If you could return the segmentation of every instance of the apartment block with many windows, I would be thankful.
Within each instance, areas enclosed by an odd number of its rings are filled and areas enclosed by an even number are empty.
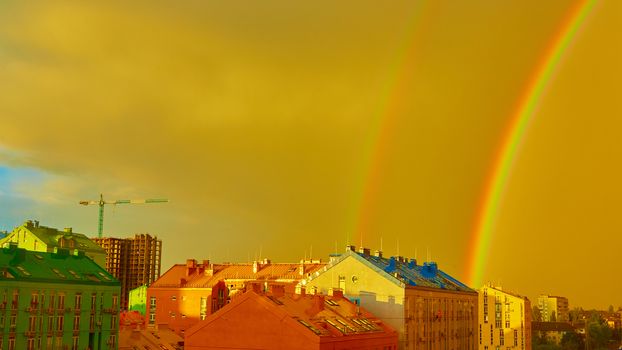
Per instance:
[[[5,350],[62,349],[80,350],[88,348],[94,350],[118,348],[118,338],[119,282],[100,266],[82,254],[72,255],[68,250],[60,249],[55,253],[26,251],[13,245],[8,248],[0,248],[0,348]]]

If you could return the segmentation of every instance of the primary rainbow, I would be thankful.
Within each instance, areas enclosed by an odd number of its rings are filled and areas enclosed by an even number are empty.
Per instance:
[[[552,39],[548,48],[536,68],[518,103],[517,108],[511,119],[500,148],[498,152],[479,207],[477,219],[469,246],[466,275],[468,285],[478,288],[482,283],[482,277],[490,246],[494,225],[498,214],[501,198],[508,181],[513,162],[516,158],[520,144],[523,139],[530,121],[533,117],[546,88],[551,81],[557,67],[587,17],[594,7],[597,0],[579,0],[573,7]]]

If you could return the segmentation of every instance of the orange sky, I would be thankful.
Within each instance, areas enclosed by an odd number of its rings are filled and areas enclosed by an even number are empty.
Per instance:
[[[312,252],[316,259],[343,248],[347,238],[359,245],[357,223],[371,167],[375,167],[373,190],[366,209],[364,244],[377,250],[382,237],[384,252],[405,255],[425,260],[427,249],[442,269],[461,278],[477,207],[500,139],[523,89],[572,1],[397,1],[379,5],[373,1],[315,1],[306,3],[272,0],[257,2],[110,2],[100,3],[1,2],[0,15],[0,227],[7,230],[31,217],[53,227],[73,226],[76,231],[94,235],[97,225],[97,208],[78,206],[79,199],[96,199],[100,191],[109,199],[168,197],[169,204],[107,208],[105,227],[114,236],[148,231],[164,239],[164,267],[188,258],[245,261],[261,254],[276,260],[296,261]],[[501,204],[485,278],[532,297],[542,292],[569,296],[572,305],[602,307],[622,305],[622,284],[618,270],[622,248],[621,219],[622,177],[620,132],[622,128],[622,1],[600,1],[561,63],[526,134]],[[380,126],[387,116],[387,100],[395,104],[389,128],[378,145]],[[372,162],[374,149],[382,150]]]

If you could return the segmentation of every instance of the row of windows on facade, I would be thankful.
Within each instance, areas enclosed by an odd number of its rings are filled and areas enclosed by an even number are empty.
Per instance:
[[[504,346],[505,344],[505,336],[504,331],[503,329],[499,329],[499,345]],[[519,337],[518,334],[518,330],[513,330],[513,333],[514,337],[513,342],[514,346],[518,346],[518,341]],[[483,341],[482,326],[480,323],[479,328],[479,344],[481,345]],[[492,326],[490,328],[490,345],[494,344],[493,343],[493,340],[494,334]],[[522,342],[522,336],[521,338],[521,344]]]
[[[54,349],[64,349],[69,347],[62,343],[63,341],[62,337],[56,337],[56,342],[54,342],[54,337],[48,335],[46,343],[46,349],[51,349],[55,343]],[[42,348],[42,337],[36,338],[28,338],[26,344],[26,350],[33,350]],[[106,342],[108,349],[116,349],[116,335],[111,335]],[[13,337],[9,337],[7,343],[7,350],[16,350],[16,339]],[[73,336],[72,339],[71,350],[79,350],[79,336]],[[0,333],[0,350],[4,349],[3,348],[3,337]],[[22,348],[20,345],[20,349]]]
[[[35,309],[41,308],[42,309],[54,309],[56,305],[58,310],[65,309],[65,293],[60,293],[56,294],[52,293],[48,295],[48,302],[46,308],[45,301],[45,294],[42,292],[32,292],[30,302],[30,308]],[[14,290],[12,296],[11,305],[11,309],[15,311],[18,307],[19,301],[19,290]],[[80,310],[82,306],[82,294],[77,292],[74,296],[74,301],[73,308],[76,310]],[[92,293],[91,298],[90,309],[95,311],[97,300],[97,293]],[[118,306],[118,295],[114,294],[112,296],[112,309],[116,310]],[[8,292],[6,289],[3,294],[3,300],[1,309],[6,307],[7,303]],[[103,309],[103,292],[100,297],[100,309]]]
[[[204,320],[207,316],[207,303],[208,297],[201,297],[200,299],[199,310],[200,320]],[[224,305],[224,291],[219,289],[218,294],[218,299],[212,299],[212,312],[218,310],[220,305]],[[149,321],[150,325],[155,323],[156,304],[156,297],[150,297]],[[169,314],[170,317],[175,318],[177,313],[171,311]],[[174,294],[172,297],[171,295],[171,300],[177,300],[177,298]],[[181,314],[182,319],[187,316],[185,314]],[[185,300],[185,296],[182,296],[182,300]]]
[[[48,333],[59,332],[64,332],[65,315],[47,316],[47,321],[45,326],[43,325],[45,317],[40,315],[30,315],[29,318],[28,328],[26,332],[26,336],[33,336],[38,333],[43,333],[47,330]],[[14,332],[16,331],[18,315],[14,314],[9,316],[9,332]],[[100,315],[96,325],[95,320],[95,315],[90,315],[89,324],[89,330],[94,331],[96,326],[102,326],[102,318]],[[79,315],[73,315],[73,325],[72,330],[77,331],[81,330],[80,324],[81,316]],[[110,329],[115,330],[117,326],[117,315],[112,313],[110,321]],[[6,322],[6,315],[0,313],[0,331],[4,330]]]

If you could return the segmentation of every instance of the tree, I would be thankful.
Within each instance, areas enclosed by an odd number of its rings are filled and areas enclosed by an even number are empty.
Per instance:
[[[562,350],[577,350],[584,349],[585,347],[584,342],[581,336],[574,332],[568,332],[563,335],[563,336],[560,343],[561,347]]]
[[[590,346],[590,349],[606,349],[613,335],[612,331],[604,320],[597,313],[593,313],[590,318],[586,325],[587,336],[587,340]]]
[[[542,317],[541,312],[537,305],[534,305],[532,308],[532,320],[536,322],[542,322]]]
[[[614,306],[612,305],[610,305],[608,309],[609,314],[610,313],[614,313]]]
[[[552,322],[556,322],[557,321],[556,318],[556,313],[557,312],[553,311],[551,313],[550,320],[548,321]]]

